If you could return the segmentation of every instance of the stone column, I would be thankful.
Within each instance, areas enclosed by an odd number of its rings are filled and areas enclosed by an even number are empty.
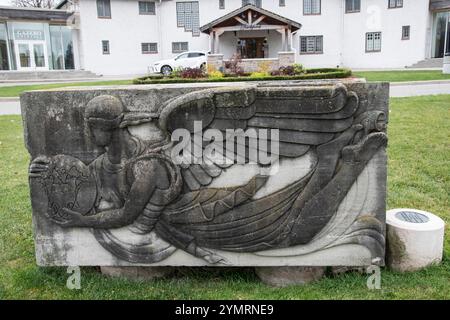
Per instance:
[[[279,64],[280,68],[282,66],[286,66],[293,65],[295,62],[295,52],[293,51],[288,51],[286,52],[279,52],[278,54]]]
[[[224,55],[222,54],[208,54],[207,59],[207,63],[208,67],[211,66],[212,66],[217,70],[223,70],[223,59]]]

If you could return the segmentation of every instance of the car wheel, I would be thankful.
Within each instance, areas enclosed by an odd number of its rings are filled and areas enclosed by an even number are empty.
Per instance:
[[[201,69],[204,71],[206,71],[206,63],[202,63],[200,66],[200,70]]]
[[[171,74],[173,70],[172,69],[170,66],[166,65],[161,68],[161,73],[165,76],[167,76]]]

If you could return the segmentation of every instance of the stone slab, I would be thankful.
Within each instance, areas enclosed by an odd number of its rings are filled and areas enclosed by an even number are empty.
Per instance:
[[[30,185],[37,264],[42,266],[89,265],[108,267],[145,266],[362,266],[384,263],[386,175],[386,127],[388,120],[389,85],[384,83],[368,83],[356,80],[329,80],[244,83],[186,84],[75,88],[28,92],[20,96],[26,145],[31,157]],[[216,162],[179,164],[173,156],[173,148],[181,146],[173,139],[177,128],[192,135],[196,132],[195,121],[201,121],[202,134],[211,129],[252,129],[259,134],[262,129],[279,130],[279,150],[271,149],[276,158],[270,164],[244,162],[230,164]],[[254,148],[248,140],[242,144],[248,155]]]

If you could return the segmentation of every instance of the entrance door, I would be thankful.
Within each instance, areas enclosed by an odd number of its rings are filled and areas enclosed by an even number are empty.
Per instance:
[[[15,47],[17,66],[18,70],[48,70],[48,59],[46,49],[45,42],[41,41],[15,41]]]
[[[242,58],[245,59],[261,58],[265,58],[265,38],[240,38],[238,44],[238,52],[240,52]]]

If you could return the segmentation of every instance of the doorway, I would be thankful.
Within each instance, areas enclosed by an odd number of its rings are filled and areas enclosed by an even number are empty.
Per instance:
[[[258,38],[240,38],[238,41],[238,53],[240,53],[242,58],[246,59],[265,58],[267,54],[267,40],[263,36]]]
[[[48,59],[45,42],[41,41],[15,41],[15,50],[18,70],[48,70]]]
[[[444,55],[446,39],[446,32],[448,28],[448,22],[449,12],[440,12],[435,15],[434,20],[432,46],[432,58],[442,58]]]

